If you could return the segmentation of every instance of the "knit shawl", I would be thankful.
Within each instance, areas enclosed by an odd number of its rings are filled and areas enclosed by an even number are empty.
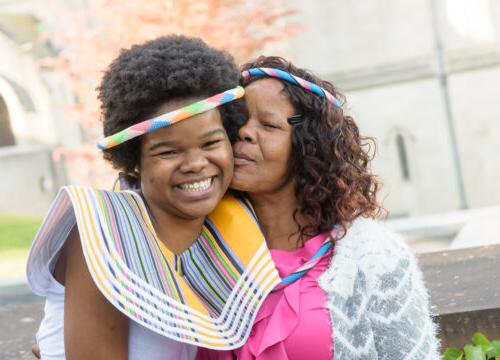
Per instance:
[[[360,218],[349,227],[344,237],[337,242],[329,269],[319,278],[319,285],[327,293],[328,299],[327,305],[333,325],[333,347],[335,360],[381,359],[388,360],[406,360],[441,359],[438,352],[439,344],[436,335],[436,327],[430,315],[428,296],[415,255],[402,239],[390,231],[382,224],[373,220]]]

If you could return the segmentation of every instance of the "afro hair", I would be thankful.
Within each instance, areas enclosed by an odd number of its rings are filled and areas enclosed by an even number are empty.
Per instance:
[[[98,90],[98,97],[101,102],[104,136],[109,136],[132,125],[147,119],[155,112],[158,107],[170,99],[186,97],[208,97],[237,86],[240,78],[240,73],[231,55],[226,52],[212,48],[200,39],[170,34],[121,51],[119,55],[106,70]],[[138,164],[140,156],[140,137],[104,151],[104,158],[112,163],[113,167],[127,173],[132,173]],[[237,130],[244,121],[244,102],[240,99],[224,105],[219,108],[223,122],[230,139],[234,141]]]

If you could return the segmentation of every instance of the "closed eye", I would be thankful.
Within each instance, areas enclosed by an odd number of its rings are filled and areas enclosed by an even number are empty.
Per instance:
[[[221,142],[223,140],[218,139],[217,140],[213,140],[205,142],[202,146],[204,148],[209,148]]]
[[[265,127],[273,129],[278,129],[280,128],[277,124],[268,122],[264,122],[263,125]]]
[[[164,151],[158,154],[158,155],[163,156],[174,156],[180,153],[179,152],[178,150],[166,150],[168,151]]]

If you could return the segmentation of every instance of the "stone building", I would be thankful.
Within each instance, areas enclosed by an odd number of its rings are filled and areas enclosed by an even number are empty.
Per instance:
[[[373,168],[381,176],[384,183],[385,204],[394,216],[405,216],[449,211],[465,207],[482,207],[500,204],[500,188],[497,184],[500,177],[500,17],[500,2],[493,0],[441,0],[353,2],[348,3],[337,0],[295,0],[299,18],[305,25],[305,31],[291,42],[292,58],[302,66],[312,69],[335,84],[348,95],[348,106],[360,125],[362,133],[378,137],[379,153]],[[449,122],[455,127],[457,158],[455,161]],[[463,184],[462,198],[459,187],[460,176]],[[457,163],[461,170],[457,175]]]
[[[45,212],[59,185],[64,182],[64,172],[53,162],[52,151],[55,146],[80,142],[80,134],[78,125],[63,118],[62,112],[63,100],[69,95],[62,86],[57,74],[40,66],[39,60],[50,53],[50,47],[39,40],[38,24],[34,16],[34,1],[14,0],[0,0],[0,180],[0,212],[6,212],[28,214],[41,214]]]

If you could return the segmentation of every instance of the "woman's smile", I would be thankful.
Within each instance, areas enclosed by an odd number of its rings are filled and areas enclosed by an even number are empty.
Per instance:
[[[218,180],[218,176],[213,176],[202,179],[188,182],[173,186],[174,188],[180,194],[191,199],[200,199],[204,198],[209,197],[215,188],[214,183]]]
[[[210,110],[183,122],[144,135],[141,144],[143,150],[140,163],[142,191],[153,212],[158,211],[166,212],[171,216],[187,219],[202,218],[212,211],[225,194],[233,173],[233,162],[232,151],[229,140],[224,130],[219,110]],[[159,108],[158,113],[165,113],[199,99],[193,98],[167,102]]]

